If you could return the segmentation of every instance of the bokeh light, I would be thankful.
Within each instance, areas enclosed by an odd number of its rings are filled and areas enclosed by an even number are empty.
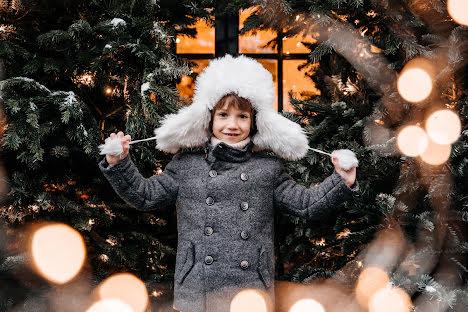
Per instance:
[[[450,157],[451,149],[451,144],[445,145],[438,144],[429,139],[429,142],[428,147],[425,152],[420,155],[421,159],[426,163],[432,165],[440,165],[445,163]]]
[[[468,26],[468,1],[466,0],[448,0],[447,3],[447,9],[449,14],[454,20],[456,22],[461,25]]]
[[[134,275],[127,273],[121,273],[113,275],[104,281],[102,283],[99,287],[98,292],[101,299],[118,299],[129,305],[136,312],[141,312],[145,311],[148,301],[148,295],[146,287],[144,283]]]
[[[461,123],[459,118],[457,114],[450,110],[445,109],[434,112],[427,120],[426,125],[426,130],[428,135],[435,143],[444,145],[454,143],[458,138],[461,132]]]
[[[310,299],[303,299],[298,301],[293,305],[289,311],[290,312],[324,312],[326,311],[324,307],[318,302],[316,300]]]
[[[368,267],[363,270],[360,275],[357,282],[356,289],[356,296],[358,301],[361,306],[366,307],[368,306],[369,300],[378,290],[386,286],[389,282],[389,276],[385,271],[380,268],[376,267]]]
[[[131,306],[121,300],[117,299],[105,299],[97,302],[92,305],[86,312],[135,312]]]
[[[247,289],[241,291],[235,296],[231,302],[230,308],[230,312],[243,312],[248,311],[263,312],[267,311],[266,303],[264,297],[258,291],[251,289]]]
[[[369,312],[407,312],[411,311],[413,305],[409,296],[406,292],[401,289],[397,287],[391,287],[389,288],[383,288],[377,291],[372,297],[369,302]]]
[[[31,250],[33,261],[40,274],[53,283],[63,284],[74,278],[80,271],[86,257],[86,250],[84,241],[79,232],[67,225],[63,224],[51,224],[39,228],[33,235],[32,239]]]
[[[432,91],[433,85],[430,68],[427,62],[421,59],[417,59],[410,62],[405,66],[399,75],[397,85],[398,91],[402,98],[409,102],[415,103],[420,102],[427,98]]]
[[[428,145],[428,138],[424,130],[417,126],[407,126],[401,130],[398,134],[397,139],[397,145],[400,151],[406,156],[415,157],[423,153],[427,149]]]

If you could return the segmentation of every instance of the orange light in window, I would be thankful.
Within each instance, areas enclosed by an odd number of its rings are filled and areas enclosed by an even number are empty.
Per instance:
[[[201,19],[197,19],[194,27],[198,33],[195,38],[186,37],[188,36],[177,35],[176,44],[176,53],[181,54],[215,54],[215,27],[208,25],[206,21]]]
[[[270,46],[266,46],[267,43],[276,38],[276,32],[269,30],[262,30],[254,32],[248,32],[243,35],[239,35],[239,53],[276,53],[277,49]],[[257,5],[244,10],[239,10],[239,30],[242,29],[247,18],[257,10]]]
[[[298,66],[305,63],[307,60],[284,60],[283,63],[283,111],[292,111],[295,109],[290,105],[289,96],[289,91],[293,91],[293,96],[295,99],[304,100],[308,99],[312,96],[321,94],[319,90],[315,87],[315,83],[306,74],[310,67],[305,67],[298,71]]]
[[[313,38],[311,34],[301,35],[302,34],[291,37],[284,37],[283,40],[283,51],[287,51],[290,53],[308,53],[311,51],[301,42],[304,42],[312,44],[317,42],[318,41],[314,38]]]
[[[177,88],[179,92],[179,97],[183,100],[188,100],[192,98],[194,94],[194,86],[195,82],[193,78],[192,77],[187,75],[183,75],[180,81],[177,85]],[[204,68],[208,66],[209,62],[209,60],[190,60],[195,63],[197,65],[192,68],[192,72],[196,73],[200,73]]]
[[[278,64],[277,60],[265,59],[258,59],[257,61],[263,65],[263,67],[267,69],[272,75],[273,81],[275,88],[275,94],[278,94],[278,89],[277,72]],[[273,107],[277,112],[278,108],[278,98],[279,97],[275,96],[275,99],[273,103],[272,102]]]

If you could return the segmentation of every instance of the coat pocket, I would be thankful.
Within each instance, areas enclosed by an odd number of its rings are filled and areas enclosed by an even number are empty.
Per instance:
[[[270,287],[272,282],[270,273],[268,269],[268,257],[265,249],[262,245],[259,249],[259,257],[257,270],[261,280],[266,288]]]
[[[182,284],[185,279],[193,268],[195,261],[195,250],[194,245],[192,242],[188,242],[188,246],[181,252],[185,252],[184,260],[182,265],[180,269],[176,273],[176,281],[180,284]]]

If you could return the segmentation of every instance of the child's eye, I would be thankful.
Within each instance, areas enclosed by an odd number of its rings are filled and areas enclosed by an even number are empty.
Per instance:
[[[224,112],[220,112],[219,114],[218,112],[218,116],[222,117],[226,117],[227,115],[228,114]]]
[[[245,114],[241,114],[240,117],[244,119],[247,118],[249,118],[249,116]]]

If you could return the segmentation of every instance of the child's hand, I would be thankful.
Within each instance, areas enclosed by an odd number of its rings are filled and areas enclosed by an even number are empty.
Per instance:
[[[336,172],[342,177],[345,183],[348,187],[351,187],[354,183],[356,179],[356,167],[353,167],[348,170],[346,170],[342,169],[339,165],[338,157],[334,156],[332,160],[335,167]]]
[[[124,133],[120,131],[116,134],[112,133],[109,138],[105,139],[106,144],[108,142],[107,141],[116,137],[120,138],[123,150],[123,152],[120,156],[106,155],[106,160],[111,167],[123,159],[128,155],[129,151],[129,146],[128,142],[132,141],[131,140],[131,136],[129,135],[124,135]]]

